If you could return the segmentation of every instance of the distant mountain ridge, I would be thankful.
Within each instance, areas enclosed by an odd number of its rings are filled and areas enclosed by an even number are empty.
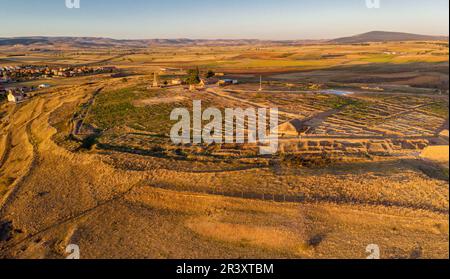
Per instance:
[[[374,31],[354,36],[341,38],[330,40],[278,40],[238,39],[188,39],[184,38],[176,39],[140,39],[136,40],[126,39],[116,39],[96,37],[52,37],[40,36],[24,37],[0,38],[0,46],[12,46],[19,45],[36,47],[61,46],[66,46],[82,48],[101,47],[120,47],[143,48],[151,46],[173,46],[179,45],[218,46],[247,45],[263,44],[280,45],[314,44],[321,43],[332,43],[343,44],[375,42],[400,41],[425,41],[448,40],[448,37],[442,36],[432,36],[395,32]]]
[[[395,32],[377,31],[369,32],[353,36],[340,38],[329,41],[331,43],[347,44],[352,43],[382,42],[405,41],[431,41],[448,40],[448,37],[442,36],[437,36],[423,35],[407,33]]]
[[[238,45],[267,44],[293,44],[314,43],[323,42],[323,40],[296,40],[276,41],[252,39],[187,39],[183,38],[177,39],[147,39],[127,40],[93,37],[17,37],[13,38],[0,38],[0,46],[12,46],[16,45],[33,46],[38,47],[36,46],[66,45],[74,47],[146,47],[154,45],[160,46],[169,45],[167,46],[180,45],[203,45],[207,46],[211,45],[225,45],[223,46]]]

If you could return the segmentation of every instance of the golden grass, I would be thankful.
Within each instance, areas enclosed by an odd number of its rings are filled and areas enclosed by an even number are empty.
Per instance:
[[[294,254],[298,253],[300,257],[305,245],[303,245],[304,241],[299,234],[280,227],[260,226],[228,223],[210,220],[203,218],[199,218],[186,221],[186,226],[197,234],[219,241],[227,242],[235,245],[246,246],[258,246],[267,249],[274,249],[284,251],[288,251]]]
[[[186,216],[182,224],[188,231],[192,231],[203,239],[227,245],[231,250],[241,246],[248,250],[260,248],[259,256],[279,253],[288,257],[301,258],[366,258],[365,249],[368,244],[378,244],[382,250],[382,258],[411,258],[420,246],[422,258],[448,258],[448,248],[446,244],[448,233],[448,220],[445,215],[436,214],[425,211],[417,211],[393,207],[391,208],[368,206],[345,205],[341,206],[326,203],[316,204],[304,203],[300,204],[278,203],[237,199],[190,193],[182,193],[145,187],[140,187],[127,196],[127,200],[157,211],[162,210],[171,216]]]
[[[425,159],[426,159],[442,163],[449,162],[449,146],[447,145],[445,146],[430,146],[424,149],[421,154],[420,156]]]

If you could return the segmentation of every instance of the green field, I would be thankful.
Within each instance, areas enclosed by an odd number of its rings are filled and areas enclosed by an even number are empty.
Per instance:
[[[149,132],[157,132],[163,134],[168,134],[170,130],[170,114],[176,104],[157,104],[150,106],[138,107],[133,104],[133,101],[142,99],[158,97],[159,91],[149,91],[144,88],[138,86],[119,90],[102,92],[98,95],[87,116],[86,122],[104,131],[105,130],[123,126],[127,126],[134,129]]]

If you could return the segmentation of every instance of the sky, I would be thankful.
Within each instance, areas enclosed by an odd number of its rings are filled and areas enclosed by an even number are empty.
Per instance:
[[[328,39],[353,35],[376,30],[405,32],[432,35],[449,35],[449,0],[380,0],[379,8],[368,8],[365,0],[80,0],[80,8],[66,8],[66,0],[0,0],[0,37],[37,36],[75,36],[106,37],[120,39],[184,38],[201,39],[265,39],[280,40],[303,39]]]

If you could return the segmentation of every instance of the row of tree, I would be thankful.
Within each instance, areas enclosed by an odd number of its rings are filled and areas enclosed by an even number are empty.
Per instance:
[[[191,85],[195,85],[200,83],[201,79],[200,80],[201,74],[199,68],[197,67],[198,68],[188,70],[187,75],[188,73],[188,75],[185,81],[186,83]],[[205,78],[210,78],[215,76],[215,72],[211,70],[208,70],[204,75]]]

